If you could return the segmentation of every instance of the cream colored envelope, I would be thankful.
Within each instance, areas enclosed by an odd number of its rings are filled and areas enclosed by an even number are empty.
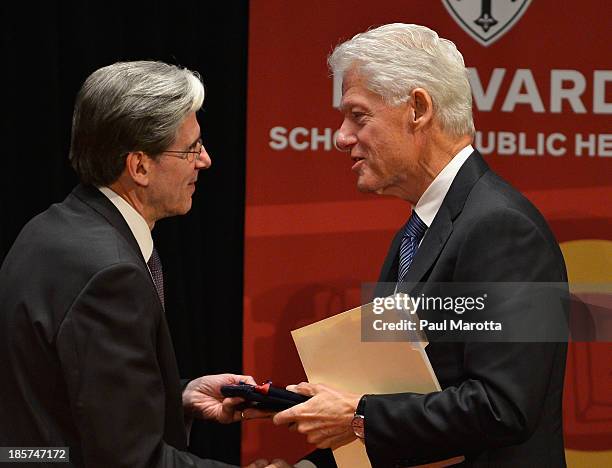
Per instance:
[[[322,383],[338,389],[361,394],[375,394],[408,392],[427,393],[441,389],[425,351],[426,342],[363,342],[361,338],[361,318],[362,308],[366,313],[371,312],[372,304],[370,303],[298,329],[291,332],[307,377],[310,383]],[[338,468],[371,468],[363,442],[357,440],[333,451]],[[445,466],[462,461],[461,457],[441,465],[437,464],[428,466]],[[414,314],[413,319],[418,319]]]

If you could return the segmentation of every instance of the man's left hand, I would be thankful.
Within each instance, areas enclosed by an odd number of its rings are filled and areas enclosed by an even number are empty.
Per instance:
[[[200,377],[189,382],[184,391],[182,397],[184,410],[187,414],[198,418],[215,420],[221,423],[229,423],[241,420],[241,411],[236,410],[236,406],[244,401],[242,398],[227,398],[222,395],[220,390],[221,386],[237,384],[240,382],[256,385],[255,381],[251,376],[247,376],[230,374],[220,374]]]
[[[303,383],[296,385],[287,386],[287,390],[312,396],[310,400],[274,415],[273,422],[277,425],[290,424],[290,429],[306,435],[308,442],[314,444],[319,448],[336,448],[347,444],[356,438],[351,425],[354,414],[360,399],[360,395],[339,391],[320,384]]]

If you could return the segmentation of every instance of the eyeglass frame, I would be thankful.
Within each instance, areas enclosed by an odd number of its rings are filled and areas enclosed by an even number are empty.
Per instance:
[[[168,150],[163,151],[159,154],[172,153],[168,156],[176,157],[189,162],[192,163],[197,160],[201,159],[201,155],[204,150],[204,146],[201,138],[196,141],[196,149],[198,144],[200,145],[199,150],[195,151],[190,151]],[[191,160],[189,155],[194,155]]]

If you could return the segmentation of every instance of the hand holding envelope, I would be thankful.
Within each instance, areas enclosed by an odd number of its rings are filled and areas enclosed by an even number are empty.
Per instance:
[[[332,448],[337,465],[341,468],[371,468],[363,441],[358,441],[351,424],[362,394],[372,394],[414,392],[423,393],[438,391],[440,387],[425,351],[426,342],[417,334],[411,340],[396,342],[367,342],[362,340],[361,327],[362,314],[372,312],[373,303],[370,303],[293,331],[292,335],[309,381],[330,383],[333,387],[322,384],[303,383],[288,386],[287,390],[311,396],[310,400],[273,415],[273,422],[277,425],[288,424],[290,429],[306,435],[308,441],[320,448]],[[254,409],[244,410],[244,419],[270,417],[272,413]],[[462,462],[463,456],[418,467],[439,468]]]
[[[308,379],[312,382],[326,382],[335,388],[320,384],[302,383],[287,389],[314,396],[310,400],[274,416],[274,424],[294,423],[296,430],[307,435],[309,441],[320,447],[332,447],[338,468],[371,468],[363,442],[354,435],[351,423],[360,398],[364,394],[399,393],[405,392],[428,393],[441,389],[425,351],[426,343],[417,336],[407,342],[366,342],[362,340],[361,325],[362,314],[371,314],[374,304],[370,303],[293,331],[292,335]],[[428,465],[428,467],[443,467],[462,461],[462,456],[454,459]],[[367,438],[367,420],[365,425]]]

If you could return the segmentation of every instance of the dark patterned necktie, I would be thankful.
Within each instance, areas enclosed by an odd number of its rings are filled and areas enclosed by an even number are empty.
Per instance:
[[[163,275],[162,264],[159,255],[154,247],[151,256],[147,264],[151,273],[152,278],[158,295],[162,305],[165,309],[164,292]]]
[[[421,220],[414,209],[413,210],[411,216],[404,227],[400,250],[398,277],[398,282],[403,281],[407,274],[415,254],[418,248],[419,243],[427,229],[427,225]]]

